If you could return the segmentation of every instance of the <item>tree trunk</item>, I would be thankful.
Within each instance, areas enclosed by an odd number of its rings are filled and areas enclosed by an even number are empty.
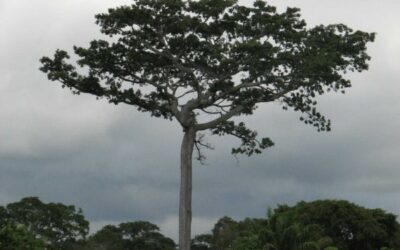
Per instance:
[[[181,172],[180,195],[179,218],[179,250],[190,250],[191,246],[191,231],[192,209],[192,157],[195,139],[196,131],[192,128],[187,128],[185,131],[181,147]]]

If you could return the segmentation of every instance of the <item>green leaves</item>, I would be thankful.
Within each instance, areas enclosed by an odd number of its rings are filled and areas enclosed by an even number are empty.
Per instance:
[[[159,232],[159,228],[155,225],[148,222],[140,221],[123,223],[118,226],[109,225],[104,227],[91,237],[88,242],[90,249],[120,250],[130,249],[133,250],[175,250],[176,248],[173,240],[164,236]]]
[[[12,223],[12,225],[24,225],[34,237],[57,249],[68,249],[67,245],[70,243],[80,239],[84,239],[88,233],[89,229],[89,223],[84,218],[81,210],[77,209],[73,206],[68,206],[58,203],[42,203],[37,197],[27,197],[18,202],[8,204],[6,208],[6,216],[4,221],[6,222]]]
[[[28,230],[26,226],[22,224],[18,224],[11,222],[6,223],[0,223],[0,249],[7,250],[45,250],[45,244],[43,240],[36,238],[34,234]]]
[[[135,0],[132,5],[109,9],[107,13],[96,15],[96,22],[109,40],[93,40],[87,48],[74,46],[74,52],[79,58],[77,64],[80,68],[68,63],[69,55],[64,50],[57,50],[53,58],[45,57],[41,59],[42,65],[41,70],[47,74],[50,80],[61,82],[63,87],[69,87],[75,94],[88,93],[100,98],[105,98],[114,104],[124,103],[135,106],[139,111],[148,112],[153,116],[177,121],[184,127],[195,127],[199,130],[210,130],[217,134],[230,134],[242,139],[242,145],[231,152],[251,155],[273,145],[271,141],[257,142],[256,133],[240,125],[232,125],[229,121],[235,116],[252,114],[261,103],[277,102],[285,109],[291,108],[301,114],[301,120],[313,126],[319,131],[330,131],[330,120],[317,111],[315,98],[329,91],[343,92],[352,85],[345,74],[350,71],[360,72],[368,69],[367,43],[374,41],[375,34],[353,30],[344,24],[324,25],[308,28],[298,8],[289,8],[281,13],[264,1],[258,0],[250,7],[239,5],[236,0],[204,0],[194,1],[172,0]],[[203,124],[199,124],[197,117],[204,115],[210,119]]]
[[[232,121],[228,121],[223,123],[218,124],[215,129],[212,130],[212,133],[221,136],[227,134],[232,135],[236,137],[242,141],[241,146],[237,148],[232,148],[232,154],[244,154],[250,156],[254,154],[258,154],[262,153],[262,150],[272,146],[275,144],[268,138],[262,138],[261,141],[257,139],[257,132],[251,130],[247,128],[243,122],[236,124]]]
[[[77,209],[73,206],[69,206],[59,203],[44,203],[35,197],[27,197],[18,202],[10,203],[5,208],[0,206],[0,249],[5,250],[90,250],[96,249],[113,250],[123,250],[127,249],[136,250],[176,250],[176,245],[173,240],[161,234],[158,227],[151,223],[143,221],[130,222],[122,223],[117,226],[111,225],[107,225],[93,235],[87,238],[89,227],[89,222],[84,218],[81,210]]]
[[[280,205],[264,219],[247,218],[242,221],[237,221],[224,217],[217,221],[211,234],[196,237],[192,244],[197,247],[193,249],[206,250],[224,249],[233,250],[304,250],[356,250],[399,249],[399,234],[400,226],[394,215],[379,209],[369,209],[361,207],[346,201],[326,200],[319,200],[312,202],[300,202],[293,206]]]
[[[237,3],[237,0],[201,0],[197,1],[190,1],[189,4],[189,8],[187,8],[197,14],[207,17],[211,17],[218,18],[219,15],[223,14],[226,9],[232,6]]]
[[[282,218],[288,218],[293,221],[306,225],[316,224],[320,226],[324,235],[328,236],[333,240],[334,244],[338,249],[349,250],[367,250],[378,249],[384,246],[389,246],[394,248],[398,247],[398,241],[395,236],[399,229],[399,225],[396,221],[395,216],[378,209],[367,209],[346,201],[326,200],[311,202],[300,202],[296,205],[292,207],[282,206],[278,207],[275,211],[275,220]]]

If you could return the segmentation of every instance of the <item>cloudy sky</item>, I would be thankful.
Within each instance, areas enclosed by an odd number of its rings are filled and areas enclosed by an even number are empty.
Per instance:
[[[137,220],[147,220],[159,225],[165,234],[176,239],[177,231],[179,176],[178,160],[181,131],[177,124],[149,117],[128,106],[114,106],[87,95],[75,96],[55,83],[48,81],[45,75],[38,70],[40,56],[51,55],[57,47],[69,50],[74,44],[84,46],[99,35],[93,16],[111,7],[130,3],[130,0],[0,0],[0,206],[27,196],[39,196],[43,201],[73,204],[83,209],[94,230],[105,224]],[[298,201],[330,198],[346,199],[371,208],[380,207],[400,216],[400,97],[400,40],[399,17],[400,2],[396,0],[335,0],[277,0],[269,2],[282,10],[288,6],[300,7],[304,17],[311,26],[319,24],[344,23],[356,29],[377,33],[377,41],[368,48],[372,58],[370,70],[361,74],[349,75],[354,85],[346,95],[327,95],[320,98],[320,110],[333,120],[333,132],[320,133],[298,121],[298,113],[284,111],[276,104],[262,106],[254,116],[246,118],[246,122],[261,133],[272,138],[277,145],[261,155],[250,158],[242,157],[237,160],[230,155],[230,147],[238,142],[232,138],[208,138],[216,150],[207,152],[206,166],[195,164],[194,175],[194,233],[201,233],[210,229],[217,219],[225,215],[238,219],[246,217],[263,217],[268,207],[274,207],[278,204],[293,204]],[[252,3],[248,0],[244,4]]]

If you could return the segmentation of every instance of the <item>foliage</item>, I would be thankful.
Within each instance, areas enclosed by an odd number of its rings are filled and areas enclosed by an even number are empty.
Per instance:
[[[215,225],[212,231],[213,241],[213,248],[218,249],[227,249],[231,248],[234,240],[238,235],[238,223],[232,219],[228,217],[224,217],[220,219],[219,219],[217,223]]]
[[[237,250],[253,250],[264,249],[269,245],[268,240],[269,233],[268,228],[268,221],[263,219],[252,219],[246,218],[246,219],[238,223],[238,227],[239,231],[237,236],[234,240],[232,244],[232,249]]]
[[[246,219],[242,221],[236,221],[228,217],[221,218],[215,225],[211,234],[195,238],[193,242],[194,249],[205,250],[282,250],[354,250],[399,249],[400,235],[400,226],[395,216],[380,209],[367,209],[346,201],[328,200],[322,200],[311,202],[300,202],[292,207],[281,205],[269,213],[266,219]]]
[[[34,234],[29,231],[28,230],[25,225],[9,222],[7,223],[1,224],[0,229],[0,249],[5,250],[45,250],[45,243],[41,240],[36,238]]]
[[[368,209],[346,201],[330,200],[321,200],[312,202],[299,202],[296,206],[290,207],[284,205],[279,207],[275,210],[275,214],[271,221],[275,221],[283,217],[290,218],[291,221],[305,225],[317,225],[322,229],[323,235],[329,236],[333,241],[335,246],[342,250],[366,250],[379,249],[382,247],[399,248],[399,224],[396,220],[397,217],[380,209]]]
[[[276,217],[271,217],[269,220],[269,232],[270,236],[268,241],[269,249],[304,250],[308,249],[313,250],[320,250],[332,247],[333,241],[330,237],[326,236],[320,226],[316,224],[303,224],[299,222],[288,216],[283,215]]]
[[[172,240],[164,236],[159,232],[159,228],[155,225],[148,222],[139,221],[135,222],[122,223],[118,226],[107,225],[94,235],[90,237],[88,245],[90,249],[119,250],[123,250],[127,249],[134,250],[176,250],[176,245]]]
[[[20,224],[25,226],[29,232],[46,242],[49,249],[68,249],[69,245],[81,239],[84,239],[88,233],[89,227],[89,223],[84,217],[82,212],[79,208],[78,210],[73,206],[69,206],[59,203],[43,203],[36,197],[27,197],[18,202],[8,204],[5,210],[7,214],[6,221],[16,224]]]
[[[162,235],[156,225],[142,221],[122,223],[118,226],[108,225],[103,228],[93,235],[88,240],[86,237],[88,233],[89,223],[84,217],[81,210],[76,210],[74,206],[67,206],[60,203],[44,203],[35,197],[27,197],[18,202],[8,204],[5,208],[0,206],[0,249],[9,250],[52,250],[50,249],[60,250],[64,249],[69,250],[124,250],[128,249],[135,250],[175,250],[176,246],[173,240]]]
[[[207,234],[196,236],[192,243],[192,248],[195,250],[227,250],[225,249],[240,250],[263,249],[266,243],[266,232],[268,224],[267,220],[263,219],[252,219],[248,218],[242,221],[238,222],[228,217],[223,217],[216,223],[212,231],[212,234]]]
[[[274,144],[269,138],[257,139],[257,132],[251,130],[243,123],[229,120],[235,116],[252,114],[258,103],[279,102],[285,110],[289,107],[302,113],[301,120],[316,127],[320,131],[330,130],[330,121],[317,111],[315,97],[329,91],[343,91],[352,85],[343,75],[348,71],[362,71],[368,68],[367,62],[370,58],[366,53],[366,44],[374,40],[374,34],[353,30],[342,24],[308,28],[297,8],[288,8],[284,13],[278,13],[275,8],[260,0],[254,1],[253,7],[240,6],[236,0],[204,0],[194,1],[172,0],[135,0],[132,5],[110,9],[108,13],[96,15],[96,22],[108,39],[92,41],[88,48],[74,47],[75,54],[80,58],[77,62],[78,66],[87,69],[87,75],[66,61],[70,56],[66,51],[57,50],[53,58],[45,57],[41,59],[42,69],[51,81],[60,81],[63,87],[68,87],[75,93],[89,93],[115,104],[123,103],[135,106],[141,111],[148,112],[153,116],[177,120],[185,129],[193,128],[197,131],[208,130],[217,135],[232,135],[240,139],[242,144],[231,152],[252,155]],[[202,124],[199,120],[209,120]]]
[[[264,219],[247,218],[241,221],[236,221],[228,217],[224,217],[217,221],[211,233],[197,236],[192,240],[192,250],[339,250],[386,250],[399,249],[400,235],[400,225],[396,220],[396,216],[381,209],[368,209],[346,201],[330,200],[321,200],[312,202],[300,202],[294,206],[280,205]],[[9,250],[35,250],[54,249],[95,250],[175,250],[176,246],[174,242],[160,233],[157,226],[148,222],[141,221],[122,223],[117,226],[107,225],[87,239],[79,234],[69,234],[62,244],[49,236],[46,225],[58,225],[43,216],[44,211],[55,211],[46,209],[46,205],[36,198],[29,197],[23,199],[19,202],[9,204],[5,207],[0,207],[0,249]],[[57,216],[57,213],[46,213],[49,218]],[[68,228],[68,224],[75,224],[71,221],[65,221],[64,226]],[[64,209],[69,206],[50,203]]]
[[[203,234],[201,235],[197,235],[192,241],[192,245],[191,249],[194,250],[209,250],[213,244],[212,239],[212,235],[208,234]]]

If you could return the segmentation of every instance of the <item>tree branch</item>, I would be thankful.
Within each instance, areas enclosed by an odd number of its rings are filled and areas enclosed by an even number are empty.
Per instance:
[[[236,106],[238,107],[233,108],[229,111],[223,115],[222,115],[218,118],[206,123],[198,124],[195,125],[195,129],[199,131],[200,130],[204,130],[209,129],[214,127],[222,122],[224,122],[236,115],[240,114],[241,110],[242,112],[244,108],[243,106]]]

